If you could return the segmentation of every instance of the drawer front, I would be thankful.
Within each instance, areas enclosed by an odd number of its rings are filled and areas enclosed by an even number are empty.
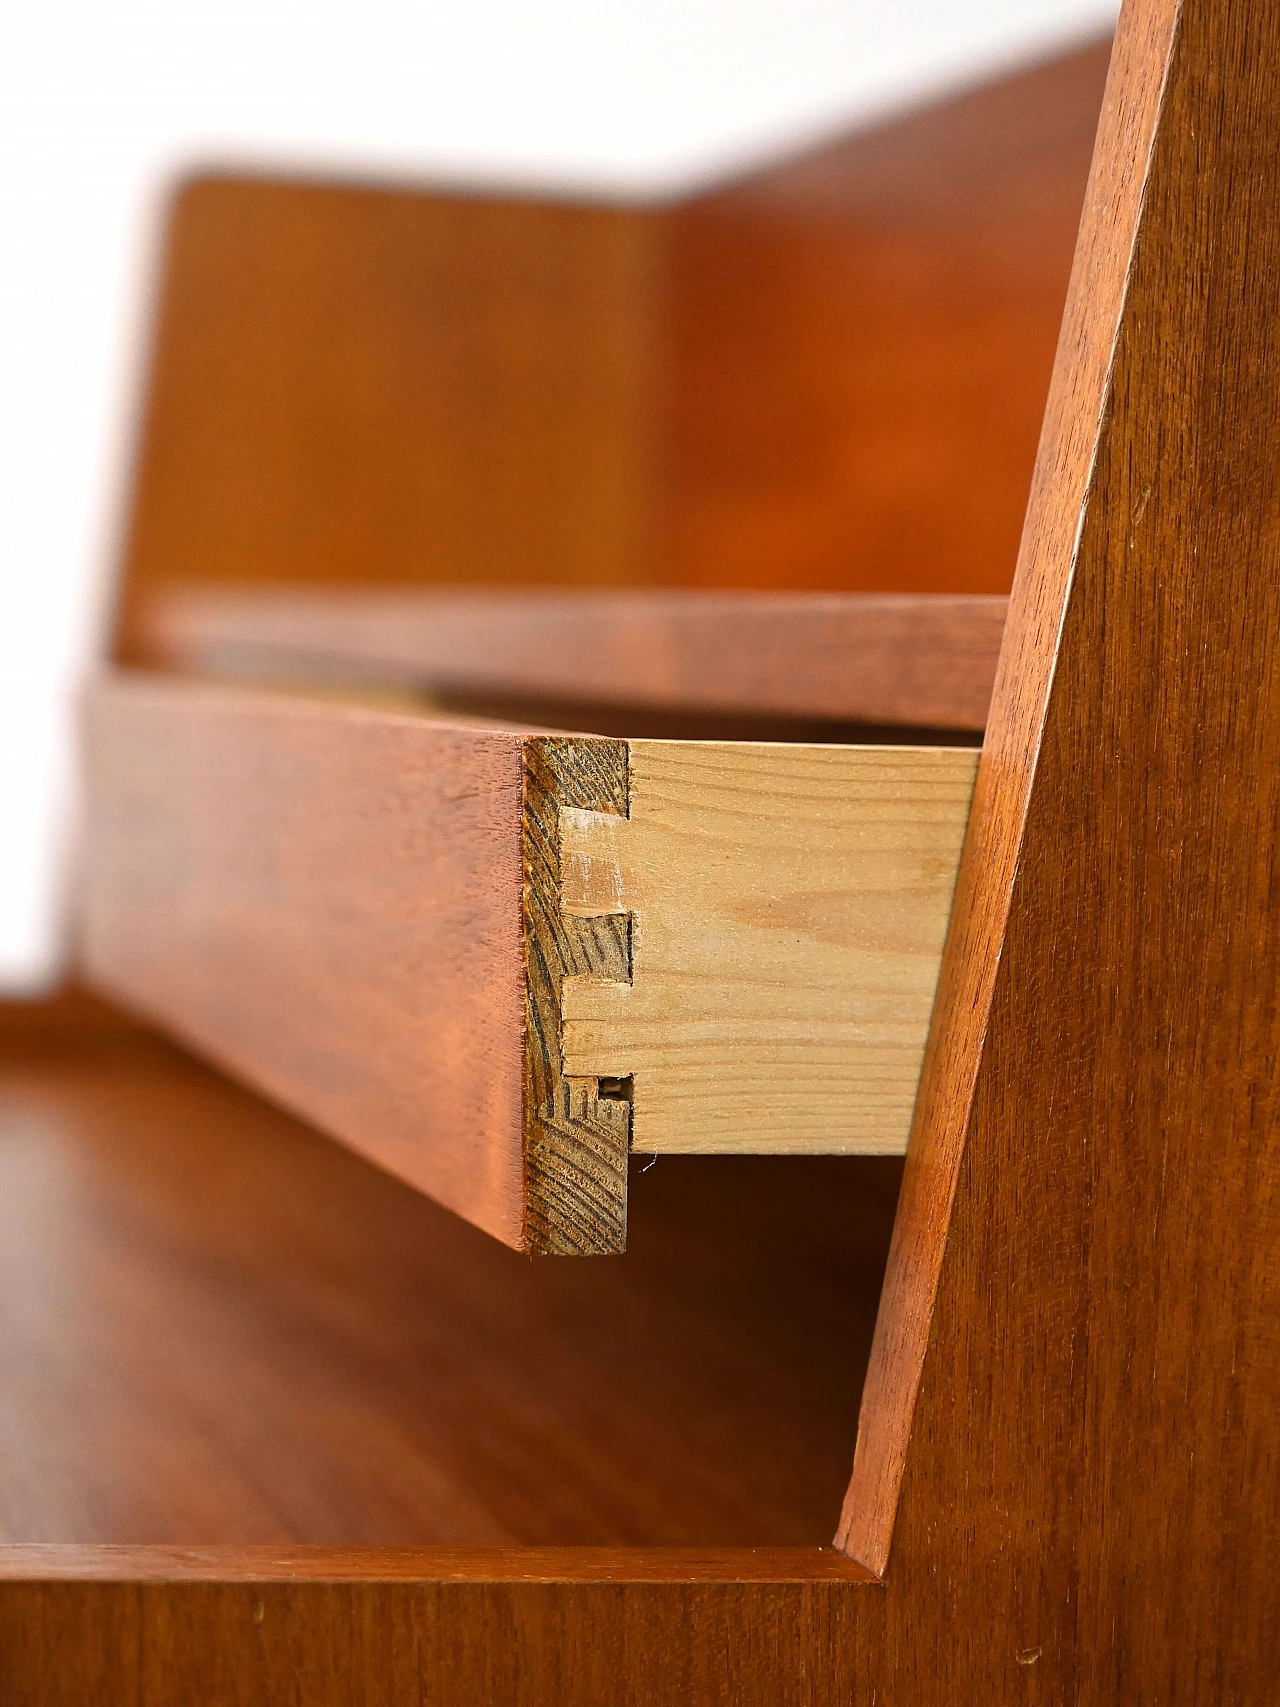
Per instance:
[[[511,1244],[522,1237],[521,1115],[524,984],[521,944],[520,745],[516,736],[463,730],[285,697],[121,675],[92,690],[86,711],[87,829],[82,949],[88,979],[458,1212]]]

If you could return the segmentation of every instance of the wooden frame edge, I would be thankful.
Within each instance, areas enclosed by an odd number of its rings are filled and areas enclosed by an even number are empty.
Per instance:
[[[1110,417],[1114,361],[1181,16],[1182,0],[1126,0],[1118,27],[1041,439],[909,1144],[906,1168],[861,1406],[853,1468],[834,1544],[881,1580],[887,1569],[918,1395],[920,1390],[1010,905],[1019,868],[1022,839],[1098,451]]]
[[[0,1545],[0,1585],[37,1582],[194,1583],[390,1582],[591,1584],[644,1583],[873,1583],[870,1574],[831,1547],[732,1547],[484,1546],[374,1547],[330,1545],[258,1546],[187,1546],[161,1544],[10,1543]]]

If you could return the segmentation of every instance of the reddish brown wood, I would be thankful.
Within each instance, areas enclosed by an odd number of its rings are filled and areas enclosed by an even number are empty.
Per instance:
[[[996,695],[981,800],[866,1402],[844,1539],[884,1582],[704,1580],[602,1580],[578,1559],[538,1580],[439,1580],[398,1559],[383,1580],[326,1560],[333,1580],[244,1581],[254,1560],[200,1561],[214,1580],[144,1581],[163,1559],[67,1560],[68,1581],[43,1554],[0,1588],[0,1681],[15,1700],[340,1703],[363,1697],[584,1703],[735,1702],[1227,1702],[1268,1707],[1280,1694],[1280,1526],[1276,1394],[1280,1389],[1280,1155],[1280,896],[1275,845],[1280,814],[1280,476],[1280,101],[1280,12],[1256,0],[1128,0]],[[774,1341],[750,1341],[763,1392],[785,1395],[791,1347],[810,1325],[798,1293]],[[698,1461],[727,1474],[757,1437],[749,1404]],[[662,1376],[669,1343],[652,1307],[679,1285],[668,1269],[637,1310],[650,1327],[646,1376]],[[713,1258],[688,1290],[702,1312],[733,1295]],[[25,1213],[0,1248],[11,1261],[29,1227],[60,1233],[57,1215]],[[683,1381],[717,1345],[710,1332],[676,1358]],[[86,1289],[25,1287],[0,1297],[82,1300]],[[515,1482],[550,1487],[543,1461],[523,1456]],[[529,1273],[627,1272],[621,1265],[546,1265]],[[225,1290],[226,1256],[207,1270]],[[118,1129],[103,1144],[118,1167]]]
[[[1280,1688],[1280,1479],[1276,1476],[1280,1290],[1280,901],[1276,862],[1280,803],[1280,419],[1280,101],[1280,13],[1268,5],[1137,0],[1125,8],[1001,666],[958,907],[866,1393],[842,1543],[917,1607],[943,1584],[962,1623],[983,1603],[1001,1607],[1002,1644],[963,1646],[964,1684],[976,1700],[1011,1691],[1015,1654],[1031,1656],[1045,1700],[1270,1700]]]
[[[645,580],[648,551],[639,496],[649,419],[653,235],[650,217],[623,209],[216,176],[200,176],[180,187],[171,210],[126,555],[128,594],[177,574],[193,579],[562,582]]]
[[[83,966],[89,980],[517,1249],[544,1254],[615,1254],[625,1248],[628,1152],[893,1154],[904,1151],[977,761],[975,753],[918,747],[628,741],[445,721],[401,695],[399,706],[123,672],[107,674],[88,694]]]
[[[1110,400],[1113,360],[1127,290],[1177,7],[1131,7],[1129,27],[1117,44],[1055,372],[971,818],[911,1143],[910,1179],[896,1233],[840,1542],[878,1573],[884,1571],[948,1230],[1023,846],[1026,816],[1035,780],[1087,500],[1096,526],[1107,525],[1091,483]],[[1164,257],[1168,290],[1182,287],[1170,257]]]
[[[687,1702],[828,1707],[883,1698],[884,1680],[873,1655],[885,1618],[885,1595],[874,1586],[847,1583],[471,1583],[399,1582],[135,1584],[127,1579],[110,1583],[11,1584],[0,1590],[0,1678],[15,1700],[47,1707],[133,1707],[140,1698],[150,1707],[273,1707],[282,1700],[304,1707],[346,1707],[353,1701],[500,1702],[517,1707],[610,1707]]]
[[[143,611],[136,645],[145,661],[165,667],[238,676],[350,679],[421,685],[443,693],[692,712],[980,731],[985,722],[1006,611],[1003,598],[863,594],[826,596],[642,593],[526,593],[192,588],[179,585],[155,595]]]
[[[676,1547],[612,1546],[501,1547],[173,1546],[159,1545],[0,1543],[0,1582],[198,1582],[211,1583],[362,1582],[579,1584],[584,1583],[868,1583],[874,1580],[866,1570],[829,1546]]]
[[[671,355],[664,374],[670,411],[661,445],[668,485],[657,559],[662,577],[684,584],[1005,594],[1010,586],[1106,75],[1109,43],[1098,44],[845,139],[676,209],[671,239]]]
[[[521,859],[522,743],[518,733],[434,723],[392,713],[122,675],[91,694],[87,727],[88,805],[83,962],[92,984],[164,1023],[286,1105],[302,1111],[464,1217],[515,1247],[526,1242],[523,1113],[525,994]]]
[[[794,1635],[848,1622],[829,1595],[858,1588],[866,1573],[815,1541],[830,1525],[857,1397],[850,1331],[868,1344],[898,1165],[663,1162],[635,1181],[632,1250],[622,1264],[528,1264],[325,1139],[140,1034],[106,1052],[65,1039],[60,1060],[31,1056],[26,1027],[0,1050],[0,1264],[3,1268],[0,1519],[5,1535],[67,1538],[0,1547],[0,1698],[16,1704],[345,1703],[353,1699],[658,1700],[674,1663],[693,1694],[712,1700],[726,1657],[744,1694],[789,1686]],[[715,1627],[728,1615],[735,1638],[690,1661],[672,1656],[668,1619]],[[632,1627],[627,1664],[619,1664],[618,1618]],[[574,1629],[569,1593],[598,1633]],[[736,1615],[725,1605],[726,1584],[749,1597]],[[875,1615],[884,1596],[862,1584]]]
[[[652,585],[1005,593],[1009,585],[1102,87],[1107,49],[1100,45],[673,206],[643,210],[212,176],[188,182],[173,204],[126,556],[126,620],[145,589],[178,576],[197,581]]]
[[[35,1054],[60,1054],[72,1039],[79,1048],[96,1043],[114,1047],[137,1036],[137,1027],[119,1009],[69,982],[44,998],[21,1000],[0,999],[0,1047],[7,1051],[23,1051]]]
[[[631,1248],[625,1260],[538,1264],[519,1257],[351,1153],[133,1027],[123,1041],[66,1042],[58,1058],[6,1036],[0,1010],[0,1542],[126,1547],[91,1556],[99,1576],[260,1575],[596,1579],[664,1573],[647,1548],[683,1547],[668,1566],[678,1578],[726,1579],[840,1574],[840,1557],[818,1549],[835,1520],[901,1163],[665,1158],[632,1180]],[[8,1576],[84,1571],[83,1553],[5,1553]],[[530,1556],[517,1549],[558,1545],[587,1551]],[[725,1548],[759,1546],[767,1552],[723,1561]],[[10,1652],[0,1633],[0,1680]]]
[[[630,1107],[588,1078],[569,1083],[562,1072],[560,988],[565,976],[625,982],[630,970],[626,918],[568,919],[560,904],[560,811],[626,814],[627,746],[615,741],[428,718],[408,700],[396,709],[118,672],[96,682],[86,697],[86,816],[81,963],[89,984],[145,1015],[514,1248],[545,1254],[614,1254],[625,1248]]]

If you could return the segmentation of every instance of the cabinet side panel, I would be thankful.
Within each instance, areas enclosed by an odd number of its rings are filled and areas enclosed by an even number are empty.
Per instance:
[[[885,1567],[949,1225],[1021,854],[1022,841],[1079,547],[1081,520],[1090,496],[1146,180],[1177,12],[1176,0],[1155,0],[1127,8],[1117,39],[1031,494],[1018,571],[1007,620],[913,1123],[904,1183],[863,1405],[853,1474],[840,1533],[841,1545],[880,1573]],[[1082,820],[1064,821],[1057,851],[1064,860],[1081,853]],[[1087,919],[1071,921],[1067,934],[1094,925]]]
[[[937,1596],[947,1622],[917,1646],[902,1698],[928,1701],[940,1673],[963,1700],[1272,1702],[1280,1697],[1280,1430],[1280,1192],[1280,414],[1280,11],[1263,0],[1131,0],[1122,14],[1108,107],[983,762],[956,918],[969,929],[950,984],[944,967],[932,1090],[927,1070],[867,1389],[844,1541],[865,1564],[885,1568],[894,1436],[915,1357],[924,1359],[887,1576],[896,1607]],[[939,1261],[936,1304],[914,1316],[909,1288]],[[968,1093],[954,1051],[968,1030],[974,1076]],[[1009,895],[1004,928],[991,932],[995,882]],[[981,967],[991,971],[990,1000],[974,1021]]]

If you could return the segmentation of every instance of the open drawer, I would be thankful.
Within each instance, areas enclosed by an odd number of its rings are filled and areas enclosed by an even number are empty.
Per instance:
[[[1277,1701],[1280,1244],[1280,673],[1273,667],[1280,626],[1280,339],[1280,10],[1164,0],[1124,7],[905,1165],[895,1158],[669,1157],[634,1166],[626,1263],[535,1263],[135,1027],[117,1044],[0,1045],[1,1432],[0,1699],[45,1704],[406,1700],[647,1707],[655,1703]],[[339,631],[283,669],[253,640],[222,686],[177,678],[214,667],[173,646],[168,679],[105,684],[92,703],[88,951],[102,982],[513,1239],[585,1248],[581,1227],[535,1173],[556,1108],[525,1103],[534,936],[526,910],[527,802],[541,789],[549,929],[624,953],[617,905],[631,908],[630,996],[648,977],[647,895],[624,867],[667,797],[645,793],[652,722],[542,715],[500,724],[248,688],[323,673],[480,698],[481,659],[416,660],[405,612],[395,658],[354,659]],[[842,942],[813,871],[861,846],[845,789],[828,792],[813,837],[782,788],[744,787],[727,844],[712,821],[729,748],[712,791],[696,788],[673,894],[754,929],[780,895],[790,910],[761,986],[805,987],[783,962]],[[606,1120],[578,1128],[592,1192],[642,1126],[649,1067],[612,1049],[578,1085]],[[745,908],[713,859],[777,824],[792,838]],[[822,1143],[836,1098],[799,1054],[768,1081]],[[854,733],[791,732],[790,764],[859,765]],[[740,635],[726,629],[694,686],[727,711]],[[529,652],[548,701],[583,679],[577,653]],[[636,680],[636,647],[598,623],[589,662]],[[599,791],[572,799],[553,759],[590,751]],[[850,646],[840,669],[857,691],[899,677]],[[901,725],[870,691],[821,715]],[[804,653],[782,674],[796,720],[814,675]],[[569,1017],[542,1033],[563,1089]],[[657,1019],[683,1025],[684,980]],[[722,1065],[704,1108],[739,1088]],[[560,962],[559,1005],[585,971]]]
[[[613,1252],[625,1246],[627,1153],[901,1154],[906,1143],[978,758],[973,746],[633,738],[536,730],[432,709],[411,696],[351,698],[125,671],[97,684],[88,703],[89,842],[82,954],[90,980],[510,1245],[537,1252]],[[450,668],[466,676],[466,648],[455,649]]]

